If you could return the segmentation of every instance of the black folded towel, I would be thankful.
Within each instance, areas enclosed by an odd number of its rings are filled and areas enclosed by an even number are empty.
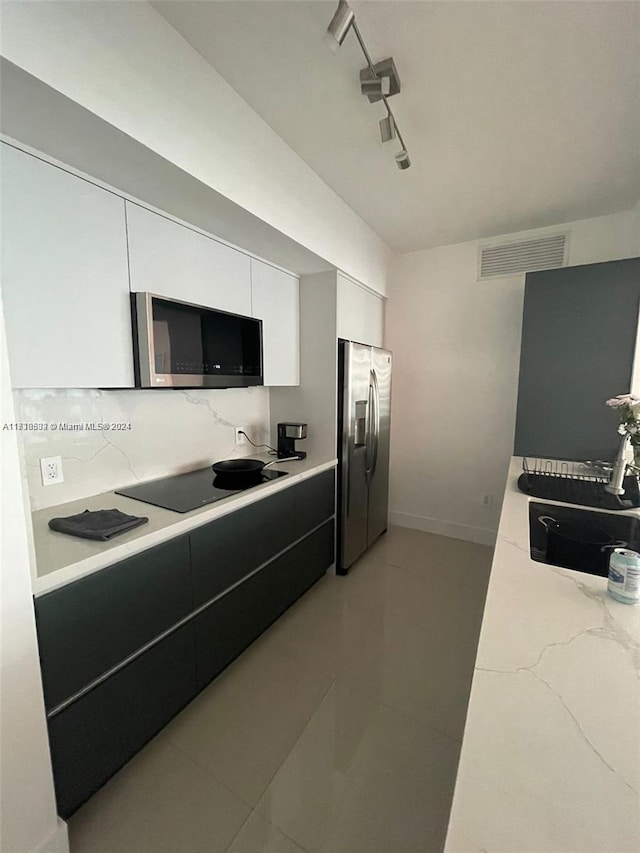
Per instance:
[[[49,521],[49,527],[53,530],[71,535],[89,539],[107,541],[118,535],[129,531],[149,521],[147,517],[138,517],[126,514],[116,509],[92,511],[86,510],[79,514],[66,517],[54,518]]]

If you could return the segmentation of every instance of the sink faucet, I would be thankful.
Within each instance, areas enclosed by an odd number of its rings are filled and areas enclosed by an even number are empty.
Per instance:
[[[616,495],[620,495],[624,494],[625,490],[623,486],[623,482],[627,467],[627,462],[625,458],[626,444],[629,435],[625,434],[622,439],[610,478],[610,482],[604,487],[607,492]]]

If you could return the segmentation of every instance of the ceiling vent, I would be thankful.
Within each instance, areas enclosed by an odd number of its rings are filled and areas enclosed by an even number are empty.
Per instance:
[[[496,245],[488,245],[480,247],[479,264],[479,280],[490,278],[513,275],[518,273],[562,267],[566,264],[566,255],[569,236],[565,233],[561,233],[524,241],[514,242]]]

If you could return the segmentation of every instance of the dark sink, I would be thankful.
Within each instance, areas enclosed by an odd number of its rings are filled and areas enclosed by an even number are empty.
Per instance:
[[[577,544],[573,552],[570,547],[564,547],[565,559],[561,561],[553,561],[547,559],[547,531],[539,519],[543,516],[550,516],[561,524],[565,522],[578,522],[607,532],[613,540],[626,542],[629,549],[640,550],[640,520],[636,517],[604,512],[582,510],[553,504],[530,502],[529,507],[529,537],[531,558],[536,561],[559,566],[595,575],[607,577],[607,568],[595,568],[590,564],[585,564],[582,550]]]

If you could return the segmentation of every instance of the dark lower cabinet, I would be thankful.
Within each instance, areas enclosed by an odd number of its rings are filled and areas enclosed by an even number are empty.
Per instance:
[[[271,559],[296,539],[294,488],[288,488],[268,498],[229,514],[190,533],[194,599],[194,607],[202,605],[244,577],[260,565]]]
[[[326,524],[216,601],[196,617],[196,667],[198,688],[201,689],[211,681],[316,581],[324,574],[334,561],[334,523],[331,519]]]
[[[207,602],[288,547],[292,542],[306,535],[334,513],[335,499],[335,472],[331,469],[256,503],[221,518],[190,533],[194,604],[195,608]]]
[[[116,772],[183,707],[328,570],[334,560],[334,471],[328,471],[196,530],[43,597],[35,602],[45,697],[49,710],[88,686],[134,653],[137,657],[48,719],[49,737],[59,814],[66,819]],[[216,596],[220,597],[196,615],[196,609]],[[140,651],[166,631],[171,631],[163,639]]]
[[[188,536],[181,536],[140,553],[35,599],[35,609],[46,710],[51,710],[178,622],[193,610]]]
[[[295,520],[296,538],[303,536],[326,519],[334,514],[335,504],[335,470],[331,469],[304,481],[291,489],[295,500]]]
[[[117,771],[183,707],[193,698],[196,692],[194,657],[194,626],[189,622],[49,720],[49,738],[59,815],[66,819]]]
[[[270,564],[221,598],[196,617],[195,622],[196,650],[196,673],[198,689],[202,689],[214,678],[269,626],[274,618],[272,605],[267,596],[267,573],[272,568]]]
[[[274,619],[280,615],[319,579],[324,575],[335,559],[334,536],[334,522],[332,518],[320,528],[300,542],[273,564],[273,570],[269,575],[269,597],[273,607]]]

